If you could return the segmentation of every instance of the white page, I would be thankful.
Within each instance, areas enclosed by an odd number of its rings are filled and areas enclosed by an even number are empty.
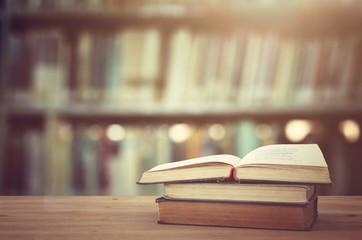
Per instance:
[[[261,147],[254,150],[245,156],[237,165],[256,164],[276,164],[299,165],[314,166],[327,167],[325,160],[321,151],[317,144],[275,144]]]
[[[217,163],[228,164],[232,166],[233,166],[238,162],[240,161],[240,158],[233,155],[223,154],[219,154],[221,155],[215,155],[202,157],[186,160],[169,163],[162,164],[155,167],[149,170],[150,171],[158,171],[176,168],[184,167],[194,165],[204,164],[213,163]]]

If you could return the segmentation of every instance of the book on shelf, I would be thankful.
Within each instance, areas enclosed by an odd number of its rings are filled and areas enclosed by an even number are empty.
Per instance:
[[[225,154],[215,155],[202,157],[159,165],[143,173],[139,183],[144,184],[176,182],[184,182],[207,181],[213,180],[220,181],[227,179],[232,179],[236,181],[249,181],[278,182],[301,183],[310,183],[327,184],[331,183],[328,167],[320,148],[317,144],[274,144],[260,147],[248,153],[245,157],[241,158],[233,155]]]
[[[269,90],[274,87],[273,86],[274,81],[273,80],[275,73],[274,73],[277,66],[277,62],[276,60],[279,48],[280,43],[279,36],[272,34],[268,34],[263,37],[261,48],[261,53],[259,57],[259,61],[257,73],[255,76],[255,81],[251,82],[254,86],[253,100],[254,104],[266,104],[271,99],[270,95],[274,92]]]
[[[317,217],[317,198],[315,194],[307,203],[275,203],[265,204],[246,202],[207,201],[190,200],[170,199],[160,198],[156,199],[158,206],[158,223],[212,226],[243,227],[256,228],[281,229],[288,230],[310,230]]]
[[[34,104],[53,103],[59,105],[70,102],[89,103],[99,103],[111,106],[144,107],[155,104],[159,104],[170,109],[174,107],[185,109],[203,107],[211,104],[215,107],[240,107],[240,112],[247,106],[270,106],[276,108],[294,106],[311,106],[315,103],[329,105],[333,102],[355,102],[362,96],[358,81],[359,71],[358,64],[361,53],[361,39],[357,36],[341,38],[327,38],[326,40],[285,38],[274,34],[263,34],[242,30],[223,36],[219,34],[195,32],[187,28],[176,29],[165,39],[163,31],[150,26],[142,29],[129,28],[108,33],[85,31],[77,35],[74,42],[68,40],[62,31],[55,27],[48,30],[37,30],[10,34],[8,46],[9,50],[9,60],[6,64],[9,68],[9,90],[6,94],[10,102],[21,104]],[[69,66],[75,64],[74,69]],[[46,81],[51,78],[55,81]]]
[[[39,30],[29,31],[25,33],[12,33],[9,37],[8,48],[9,46],[9,60],[6,64],[9,69],[9,73],[8,90],[6,93],[6,98],[9,103],[16,105],[53,105],[62,104],[66,101],[67,95],[67,84],[69,73],[69,47],[62,33],[57,29],[52,29],[48,30]]]
[[[165,186],[165,194],[164,198],[169,199],[207,200],[224,201],[239,201],[262,202],[267,203],[271,202],[288,203],[307,203],[316,192],[315,185],[278,184],[266,184],[244,183],[240,184],[234,183],[167,183]]]
[[[130,28],[125,30],[106,35],[89,32],[82,33],[78,38],[76,44],[77,57],[76,61],[78,66],[76,74],[75,86],[73,90],[73,97],[75,102],[89,102],[102,103],[112,105],[122,104],[133,105],[143,105],[152,103],[156,101],[157,84],[160,78],[159,73],[161,41],[161,36],[159,31],[153,28],[149,28],[141,30]]]

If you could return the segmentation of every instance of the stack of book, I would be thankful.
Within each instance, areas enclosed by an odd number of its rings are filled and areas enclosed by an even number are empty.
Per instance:
[[[157,200],[159,212],[158,223],[218,226],[261,228],[300,230],[310,230],[317,217],[317,201],[316,184],[331,184],[328,167],[320,149],[317,144],[278,144],[261,147],[249,153],[242,159],[232,155],[215,155],[159,165],[143,173],[140,184],[146,184],[165,183],[165,195]]]

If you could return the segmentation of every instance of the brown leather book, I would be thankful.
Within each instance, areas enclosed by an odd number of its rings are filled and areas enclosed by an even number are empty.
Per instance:
[[[315,194],[311,200],[303,204],[271,203],[244,202],[216,201],[208,201],[186,200],[170,199],[160,198],[156,199],[158,206],[158,223],[171,224],[201,225],[206,226],[240,227],[257,228],[294,230],[310,230],[317,217],[317,198]]]

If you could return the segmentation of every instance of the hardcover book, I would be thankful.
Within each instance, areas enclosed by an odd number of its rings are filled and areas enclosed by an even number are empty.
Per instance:
[[[239,184],[235,183],[167,183],[165,186],[165,198],[170,199],[207,200],[232,201],[268,202],[293,203],[307,203],[316,192],[316,188],[315,185],[276,184],[257,184],[253,183],[247,184],[243,183]]]
[[[277,229],[292,230],[310,230],[317,217],[317,197],[315,196],[309,201],[302,204],[272,203],[266,204],[246,202],[205,201],[171,199],[160,198],[156,199],[158,206],[158,223],[173,224],[199,225],[208,226],[240,227],[257,228]]]

